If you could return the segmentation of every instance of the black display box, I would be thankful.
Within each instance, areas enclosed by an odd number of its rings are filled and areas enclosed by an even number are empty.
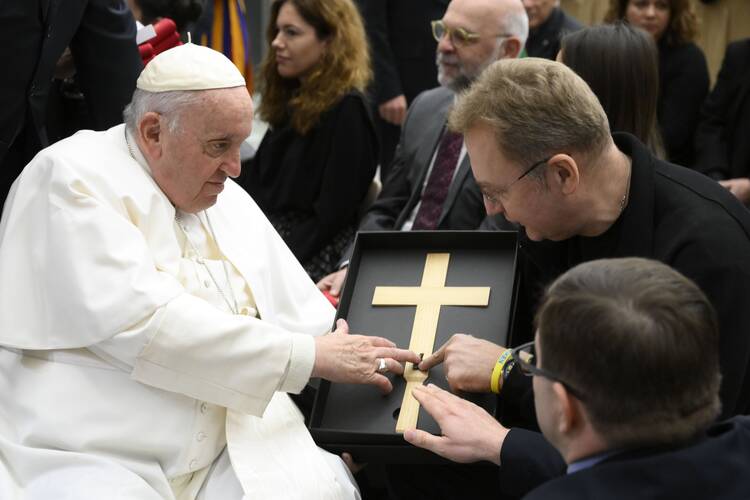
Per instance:
[[[372,306],[375,286],[420,286],[427,253],[451,253],[445,286],[491,286],[488,307],[441,306],[433,351],[437,349],[456,332],[467,333],[505,346],[511,329],[518,283],[516,261],[517,233],[500,231],[412,231],[408,232],[358,232],[336,318],[346,318],[351,332],[385,337],[395,342],[399,347],[408,348],[416,309],[412,306]],[[309,422],[311,433],[318,445],[334,453],[350,452],[358,462],[405,463],[440,463],[444,460],[429,452],[410,446],[395,429],[406,383],[403,377],[390,375],[395,390],[383,397],[375,387],[350,384],[336,384],[320,380]],[[497,399],[493,394],[461,394],[495,415]],[[439,425],[421,408],[417,428],[439,435]],[[427,381],[448,390],[442,365],[431,369]]]

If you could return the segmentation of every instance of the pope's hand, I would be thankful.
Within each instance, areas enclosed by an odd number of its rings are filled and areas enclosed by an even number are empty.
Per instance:
[[[434,353],[423,360],[419,365],[419,369],[425,371],[442,362],[446,379],[451,389],[472,392],[490,392],[490,381],[495,364],[505,348],[485,340],[464,334],[454,334],[449,340]]]
[[[324,277],[317,283],[317,287],[322,291],[327,291],[332,297],[339,297],[347,272],[347,266],[341,269]]]
[[[441,430],[441,436],[436,436],[421,430],[414,429],[406,430],[404,434],[405,440],[416,446],[427,449],[454,462],[467,463],[486,460],[499,465],[501,448],[508,431],[492,416],[479,406],[458,397],[429,383],[429,386],[418,386],[414,388],[413,395],[421,405],[437,422]]]
[[[404,368],[402,363],[406,362],[419,363],[420,359],[416,353],[403,349],[397,348],[395,344],[389,340],[381,337],[358,335],[349,335],[348,325],[345,320],[339,318],[335,332],[315,338],[316,348],[316,358],[311,376],[326,379],[333,382],[367,384],[375,385],[384,393],[389,393],[393,388],[389,379],[382,373],[378,372],[379,359],[385,359],[387,371],[398,375],[403,374]]]

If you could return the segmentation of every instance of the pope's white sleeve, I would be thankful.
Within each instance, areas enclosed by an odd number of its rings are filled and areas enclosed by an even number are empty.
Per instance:
[[[131,370],[133,380],[165,390],[182,394],[247,413],[260,416],[276,391],[299,392],[309,380],[315,357],[314,337],[306,334],[292,333],[257,318],[224,313],[201,299],[186,293],[174,299],[151,316],[128,330],[90,348],[93,352],[126,370]]]

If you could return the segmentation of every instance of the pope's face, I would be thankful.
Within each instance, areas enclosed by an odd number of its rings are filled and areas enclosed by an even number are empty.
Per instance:
[[[154,179],[173,204],[184,211],[194,213],[205,209],[215,204],[218,196],[224,188],[227,177],[237,178],[240,173],[240,144],[250,135],[252,122],[252,101],[245,87],[203,91],[198,102],[182,109],[178,118],[176,130],[172,131],[162,125],[161,155],[150,165]]]

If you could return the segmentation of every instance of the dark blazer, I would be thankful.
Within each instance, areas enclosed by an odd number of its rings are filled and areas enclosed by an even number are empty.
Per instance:
[[[124,0],[5,0],[0,9],[0,59],[5,67],[0,73],[0,174],[0,206],[4,200],[10,186],[25,165],[37,151],[49,144],[45,127],[47,100],[55,66],[66,46],[70,46],[75,63],[81,89],[85,95],[95,128],[104,129],[122,122],[122,110],[131,98],[142,64],[135,41],[136,25]]]
[[[358,229],[367,231],[390,230],[400,229],[420,199],[426,175],[446,123],[448,113],[456,95],[447,88],[439,87],[420,94],[410,108],[402,130],[400,143],[396,151],[391,174],[385,181],[380,195],[363,217]],[[486,216],[481,194],[470,170],[469,157],[465,155],[459,166],[449,190],[438,224],[437,229],[471,230],[477,229]],[[351,255],[347,251],[346,260]]]
[[[526,496],[525,500],[609,499],[613,500],[699,498],[721,500],[750,499],[750,417],[738,417],[711,427],[702,439],[681,448],[663,449],[643,449],[614,455],[591,467],[571,474],[562,476],[539,487]]]
[[[408,105],[421,92],[438,86],[435,58],[437,44],[432,35],[430,21],[442,18],[450,0],[355,0],[364,21],[370,47],[374,78],[369,90],[380,141],[380,159],[381,178],[385,179],[389,175],[395,150],[399,141],[400,127],[387,122],[381,118],[377,106],[399,95],[404,95]]]
[[[674,46],[668,45],[663,37],[659,44],[659,93],[657,109],[658,120],[663,137],[669,161],[685,166],[690,166],[694,163],[693,138],[699,119],[700,109],[708,93],[710,80],[705,56],[697,45],[690,43]]]
[[[635,256],[656,259],[671,266],[695,282],[703,291],[716,309],[720,327],[719,351],[722,380],[720,391],[723,418],[750,413],[750,337],[747,333],[750,322],[750,213],[728,191],[706,177],[695,172],[657,159],[633,136],[619,133],[614,135],[618,148],[633,159],[629,201],[618,221],[605,234],[590,238],[575,237],[561,242],[531,242],[521,234],[519,258],[522,279],[511,342],[516,345],[533,339],[531,318],[543,287],[561,274],[579,263],[597,259]],[[501,481],[512,484],[519,496],[538,483],[560,458],[555,449],[544,445],[542,436],[513,428],[506,438],[502,453]],[[503,421],[508,425],[534,427],[533,393],[530,379],[513,368],[503,386]],[[524,456],[533,452],[534,458]]]
[[[530,31],[525,47],[526,52],[529,57],[537,57],[555,60],[559,51],[562,37],[569,33],[583,28],[583,25],[574,18],[565,13],[559,8],[554,8],[547,20],[535,29]]]
[[[748,137],[750,130],[750,39],[745,39],[730,44],[727,48],[724,60],[714,88],[704,103],[701,114],[701,121],[696,132],[695,139],[696,156],[694,168],[716,179],[726,179],[744,177],[750,177],[750,141]]]
[[[438,86],[435,59],[437,42],[433,39],[430,23],[433,20],[441,19],[450,0],[356,0],[364,21],[369,40],[374,71],[374,86],[373,99],[376,105],[403,94],[410,103],[420,92]]]

